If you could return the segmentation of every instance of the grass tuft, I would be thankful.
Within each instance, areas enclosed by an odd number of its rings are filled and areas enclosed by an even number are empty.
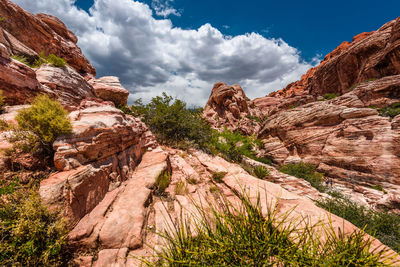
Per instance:
[[[323,174],[316,171],[316,170],[315,166],[309,163],[299,162],[301,163],[291,164],[286,164],[281,166],[280,171],[289,175],[295,176],[295,177],[303,179],[309,182],[310,182],[311,186],[312,186],[321,192],[325,192],[326,188],[323,184]]]
[[[166,189],[169,185],[171,181],[171,175],[167,172],[169,171],[164,171],[157,177],[155,185],[156,187],[156,194],[159,195],[163,195]]]
[[[155,257],[156,262],[143,260],[148,266],[283,266],[383,266],[383,261],[388,260],[388,256],[384,256],[386,249],[381,249],[371,254],[372,240],[366,238],[365,234],[361,229],[346,236],[340,228],[338,236],[332,226],[322,227],[326,242],[321,241],[321,234],[317,233],[315,227],[304,221],[306,225],[298,230],[295,223],[288,222],[289,214],[279,215],[275,206],[270,206],[264,218],[259,197],[255,204],[247,195],[242,196],[236,193],[240,200],[239,206],[233,204],[225,199],[221,199],[221,203],[216,206],[211,206],[207,213],[202,205],[197,205],[198,216],[192,216],[178,220],[177,224],[164,232],[158,234],[167,241],[161,251],[157,251]]]
[[[226,176],[227,172],[213,172],[212,174],[212,178],[215,182],[220,183],[224,182],[223,181],[223,178]]]

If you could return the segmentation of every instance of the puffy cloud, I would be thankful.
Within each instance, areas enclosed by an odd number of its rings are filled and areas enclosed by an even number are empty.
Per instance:
[[[156,19],[151,8],[147,4],[130,0],[96,0],[89,13],[77,8],[72,0],[15,0],[15,2],[30,11],[50,13],[62,19],[70,29],[78,35],[80,47],[96,68],[99,75],[111,75],[120,76],[122,82],[131,92],[130,100],[141,97],[145,100],[165,92],[185,100],[190,104],[204,105],[215,82],[223,81],[229,84],[240,84],[250,98],[263,96],[275,90],[281,89],[289,83],[297,79],[310,68],[311,64],[302,61],[297,50],[280,39],[268,39],[257,33],[253,33],[231,37],[224,35],[210,24],[206,24],[197,29],[188,30],[174,27],[169,19]],[[165,11],[161,16],[167,16],[171,1],[154,0],[152,7],[156,13]]]

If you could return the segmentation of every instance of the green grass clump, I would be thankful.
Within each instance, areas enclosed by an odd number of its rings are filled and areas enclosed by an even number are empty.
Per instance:
[[[185,149],[191,147],[195,147],[204,149],[208,148],[211,139],[212,131],[210,127],[201,116],[201,111],[198,109],[190,109],[186,107],[186,103],[178,99],[174,99],[163,92],[162,96],[154,97],[149,103],[145,105],[139,100],[130,108],[135,116],[142,116],[145,123],[155,135],[160,143],[167,144]]]
[[[323,184],[323,174],[316,171],[316,170],[315,166],[309,163],[299,162],[301,163],[291,164],[286,164],[281,166],[280,171],[286,174],[294,176],[305,180],[309,182],[310,182],[311,186],[312,186],[321,192],[325,192],[326,188]]]
[[[39,68],[41,65],[46,64],[50,64],[56,67],[62,68],[66,65],[66,61],[62,58],[55,56],[57,55],[51,54],[47,56],[46,56],[44,52],[41,52],[36,60],[32,61],[29,60],[26,56],[22,55],[12,55],[11,58],[16,60],[32,68]]]
[[[257,178],[263,179],[268,176],[270,172],[269,171],[268,169],[263,166],[255,166],[253,169],[253,171],[256,177],[259,177]]]
[[[164,171],[157,177],[155,185],[156,187],[156,193],[159,195],[165,194],[164,193],[166,189],[169,185],[171,181],[171,175],[168,171]]]
[[[346,198],[336,197],[335,197],[317,201],[317,205],[349,221],[369,234],[377,238],[384,244],[390,247],[397,252],[400,253],[400,216],[392,213],[380,211],[374,211],[358,204]]]
[[[38,95],[33,101],[31,106],[18,112],[16,119],[18,123],[18,128],[11,140],[16,146],[26,152],[35,152],[39,151],[47,154],[52,153],[52,144],[58,136],[71,133],[72,131],[72,126],[68,117],[68,112],[64,110],[62,106],[56,101],[51,99],[46,95]]]
[[[55,212],[51,212],[41,203],[39,194],[30,192],[28,195],[21,195],[15,194],[8,196],[7,200],[0,198],[0,266],[60,266],[65,265],[68,261],[67,236],[68,232],[67,227],[67,223],[62,219]]]
[[[330,100],[335,98],[339,96],[338,94],[334,93],[327,93],[323,95],[323,98],[326,100]]]
[[[363,231],[359,230],[346,236],[341,229],[338,236],[333,228],[328,226],[317,231],[314,226],[304,221],[306,226],[301,229],[296,228],[296,222],[288,223],[288,215],[278,215],[276,208],[270,208],[264,218],[261,207],[260,198],[255,204],[246,196],[239,196],[241,200],[239,206],[235,206],[226,199],[222,199],[218,207],[213,205],[207,213],[201,205],[197,205],[200,216],[180,219],[177,224],[159,235],[166,239],[166,245],[155,256],[157,262],[144,262],[149,266],[286,266],[382,266],[381,261],[387,260],[384,249],[371,253],[372,240],[366,239]],[[321,234],[327,238],[322,242]]]
[[[227,172],[213,172],[212,174],[212,178],[215,182],[220,183],[224,182],[223,181],[223,178],[226,176]]]
[[[264,122],[259,118],[260,117],[248,115],[245,117],[251,120],[255,121],[261,124]]]
[[[372,185],[371,188],[382,192],[386,193],[386,192],[381,184],[376,184],[378,185]]]
[[[24,64],[28,66],[32,66],[31,65],[28,59],[28,58],[22,55],[11,55],[10,57],[15,60],[19,61],[19,62]]]
[[[379,113],[381,116],[393,118],[400,114],[400,103],[396,103],[381,109],[379,109]]]

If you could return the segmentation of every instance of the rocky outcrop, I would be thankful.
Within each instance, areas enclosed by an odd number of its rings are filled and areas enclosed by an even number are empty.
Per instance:
[[[75,110],[80,104],[83,99],[90,98],[95,98],[95,94],[92,86],[78,73],[72,68],[68,66],[61,68],[55,67],[48,64],[43,64],[40,68],[36,69],[36,77],[39,82],[43,85],[45,92],[56,99],[69,111]]]
[[[225,127],[230,130],[238,130],[249,135],[256,132],[260,129],[260,123],[259,119],[252,119],[256,116],[249,106],[248,100],[242,88],[238,85],[229,86],[224,83],[220,82],[214,85],[211,94],[203,112],[203,116],[214,128],[219,129]]]
[[[319,66],[311,69],[298,81],[288,85],[285,89],[269,94],[273,97],[289,97],[307,94],[315,97],[330,93],[344,94],[350,91],[353,86],[371,79],[378,79],[387,76],[400,74],[400,34],[398,33],[400,28],[400,17],[395,20],[387,23],[375,32],[367,33],[363,33],[354,37],[352,43],[344,42],[331,53],[326,56]]]
[[[127,106],[127,100],[129,95],[129,91],[124,88],[120,83],[119,78],[114,76],[106,76],[98,79],[94,79],[89,81],[92,86],[93,86],[96,96],[106,101],[111,101],[117,106]]]
[[[77,38],[72,32],[68,30],[62,22],[56,18],[52,16],[40,14],[36,16],[27,12],[18,6],[7,0],[0,0],[0,16],[5,19],[1,22],[0,37],[0,42],[7,47],[11,54],[21,54],[30,57],[34,57],[33,51],[38,54],[43,51],[46,54],[53,54],[66,60],[68,64],[81,74],[87,74],[95,75],[95,69],[84,56],[77,44]]]
[[[25,103],[33,97],[38,94],[44,92],[41,85],[36,78],[36,74],[32,69],[25,65],[15,60],[11,59],[4,45],[0,44],[0,90],[2,91],[5,98],[5,102],[10,105],[17,105]]]
[[[156,145],[152,135],[144,124],[140,120],[125,114],[114,107],[112,103],[103,103],[91,101],[83,101],[79,109],[70,114],[73,127],[73,134],[59,138],[54,144],[55,155],[54,160],[55,165],[59,172],[53,174],[47,179],[41,182],[40,191],[43,200],[51,206],[63,207],[65,213],[71,220],[71,224],[76,223],[94,208],[103,199],[107,192],[117,187],[131,176],[143,154],[148,148]]]
[[[331,223],[335,230],[342,229],[345,233],[349,233],[357,229],[354,225],[316,206],[310,198],[317,197],[319,193],[304,181],[278,172],[271,166],[271,173],[268,179],[284,179],[291,180],[292,188],[288,184],[286,189],[269,181],[258,179],[250,175],[238,165],[198,151],[187,152],[166,148],[162,148],[145,154],[135,173],[120,188],[108,193],[104,199],[91,213],[84,217],[71,233],[70,237],[76,244],[80,244],[87,248],[77,262],[91,266],[140,266],[143,260],[152,261],[157,259],[153,257],[154,253],[165,246],[165,241],[159,233],[170,232],[182,217],[198,218],[199,212],[195,205],[200,204],[206,212],[210,212],[209,205],[218,205],[222,196],[235,205],[239,201],[233,191],[241,192],[246,191],[255,203],[260,195],[263,213],[267,214],[269,205],[277,204],[277,212],[281,215],[289,215],[290,223],[297,222],[301,224],[300,220],[323,224]],[[163,197],[153,194],[149,188],[154,181],[156,175],[170,164],[172,170],[171,181]],[[213,172],[227,172],[221,183],[215,183],[212,179]],[[382,245],[379,241],[374,240],[373,249]]]

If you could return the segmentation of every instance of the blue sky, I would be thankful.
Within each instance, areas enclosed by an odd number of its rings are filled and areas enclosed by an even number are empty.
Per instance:
[[[309,60],[318,55],[324,56],[335,48],[343,41],[351,41],[353,36],[359,33],[376,30],[385,23],[400,16],[400,0],[386,0],[382,1],[370,0],[361,1],[355,0],[322,1],[318,0],[301,1],[251,0],[242,1],[222,0],[175,0],[171,5],[182,15],[170,17],[174,25],[179,27],[195,29],[206,23],[210,23],[226,35],[238,35],[250,32],[258,32],[266,37],[281,38],[290,45],[299,49],[303,58]],[[77,0],[76,5],[87,11],[93,4],[94,0]],[[151,5],[151,0],[141,1]]]
[[[362,32],[376,30],[385,23],[399,16],[400,1],[388,0],[378,2],[369,0],[361,1],[350,0],[344,1],[273,1],[251,0],[244,1],[210,0],[76,0],[13,0],[32,13],[49,13],[61,19],[79,38],[78,45],[96,68],[98,76],[111,75],[119,76],[124,86],[131,91],[130,102],[140,97],[146,100],[165,91],[194,105],[204,105],[210,93],[213,84],[220,81],[230,84],[240,84],[250,98],[260,97],[284,87],[297,79],[343,41],[350,41],[354,35]]]

